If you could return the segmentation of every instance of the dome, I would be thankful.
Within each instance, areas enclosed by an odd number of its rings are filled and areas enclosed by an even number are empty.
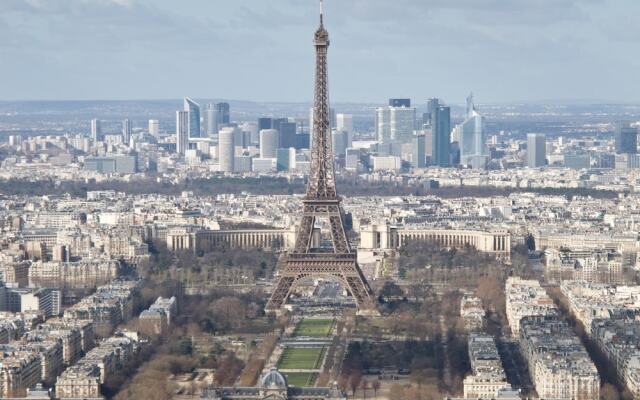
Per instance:
[[[262,387],[267,388],[287,388],[287,383],[284,377],[277,369],[273,368],[267,373],[263,377],[261,381]]]

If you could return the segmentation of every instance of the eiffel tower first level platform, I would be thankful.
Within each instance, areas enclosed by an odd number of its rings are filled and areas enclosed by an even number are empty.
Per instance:
[[[375,298],[357,263],[356,254],[312,253],[304,254],[288,253],[281,261],[279,267],[279,279],[266,308],[266,312],[280,313],[287,299],[292,291],[300,281],[309,278],[325,279],[340,282],[350,293],[355,301],[359,315],[378,315]]]

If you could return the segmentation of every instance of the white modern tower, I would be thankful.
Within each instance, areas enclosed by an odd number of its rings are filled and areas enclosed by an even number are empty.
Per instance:
[[[486,122],[485,117],[479,114],[475,107],[472,93],[467,99],[467,112],[465,121],[458,126],[460,155],[460,164],[466,166],[473,168],[484,168],[489,158],[488,149],[486,144],[487,140],[486,131]]]
[[[376,109],[376,120],[377,138],[379,142],[385,142],[394,141],[407,142],[411,140],[416,124],[416,107],[403,107],[385,106]]]
[[[208,104],[206,110],[206,119],[207,127],[206,131],[208,137],[213,137],[218,134],[219,126],[218,116],[217,109],[213,104]]]
[[[157,120],[149,120],[148,125],[149,134],[157,138],[159,137],[159,121]]]
[[[93,142],[97,142],[101,137],[101,121],[97,119],[92,119],[91,122],[91,138]]]
[[[279,146],[279,134],[278,130],[274,129],[264,129],[260,131],[260,158],[264,159],[267,158],[277,158],[277,150]]]
[[[181,155],[185,155],[188,148],[189,138],[189,133],[188,129],[189,121],[189,113],[185,111],[176,111],[176,152]]]
[[[233,127],[225,127],[220,130],[219,135],[219,171],[224,172],[234,172],[234,165],[235,151],[234,138],[236,135],[237,128]]]
[[[530,168],[535,168],[542,167],[546,165],[546,135],[538,133],[529,133],[527,136],[527,166]]]

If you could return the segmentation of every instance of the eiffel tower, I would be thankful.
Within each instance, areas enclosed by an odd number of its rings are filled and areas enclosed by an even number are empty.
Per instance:
[[[339,282],[351,293],[360,314],[377,314],[373,293],[357,263],[357,254],[349,245],[344,227],[341,200],[337,194],[334,170],[328,95],[327,51],[329,44],[329,35],[323,24],[322,0],[320,0],[320,25],[314,35],[314,44],[316,51],[316,67],[312,148],[310,173],[303,205],[302,220],[298,230],[294,248],[280,260],[279,267],[279,279],[266,308],[266,312],[280,312],[291,292],[300,281],[306,278],[325,278]],[[329,222],[332,247],[314,247],[313,235],[315,223],[319,217]]]

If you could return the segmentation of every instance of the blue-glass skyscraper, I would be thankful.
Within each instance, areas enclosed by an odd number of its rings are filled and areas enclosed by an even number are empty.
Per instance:
[[[433,101],[436,99],[431,99],[429,103],[432,108],[429,110],[431,122],[432,138],[432,156],[433,164],[437,166],[446,167],[450,166],[451,140],[450,115],[450,107],[441,105],[439,101]]]
[[[614,135],[615,150],[617,154],[637,154],[637,143],[638,129],[632,126],[630,122],[626,121],[620,121],[616,123]]]
[[[219,103],[217,103],[216,106],[218,117],[219,123],[223,125],[227,125],[230,124],[230,107],[229,103],[223,102]]]
[[[188,137],[192,138],[196,138],[200,137],[200,109],[199,105],[189,98],[184,97],[184,111],[188,112]]]

